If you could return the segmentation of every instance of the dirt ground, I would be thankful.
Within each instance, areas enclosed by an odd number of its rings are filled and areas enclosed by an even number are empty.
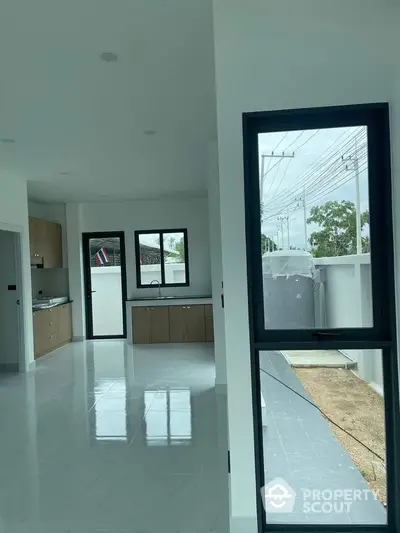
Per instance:
[[[316,405],[334,421],[353,435],[381,456],[385,458],[384,404],[383,398],[366,383],[360,379],[349,370],[338,368],[292,368],[298,377]],[[328,421],[337,439],[347,451],[372,490],[376,493],[379,500],[386,506],[386,473],[385,466],[382,461],[354,440]]]

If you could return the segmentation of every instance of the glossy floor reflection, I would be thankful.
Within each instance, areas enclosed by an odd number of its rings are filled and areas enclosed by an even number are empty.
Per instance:
[[[215,394],[213,353],[210,345],[170,345],[133,348],[122,341],[96,341],[70,344],[39,361],[35,371],[19,376],[0,375],[0,533],[156,533],[187,533],[224,532],[228,530],[226,397]]]

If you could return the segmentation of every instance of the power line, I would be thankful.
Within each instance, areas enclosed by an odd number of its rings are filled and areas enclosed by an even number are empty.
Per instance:
[[[325,418],[332,424],[350,437],[370,452],[384,463],[385,463],[385,459],[379,454],[372,449],[367,445],[337,423],[330,418],[324,411],[313,402],[309,400],[304,396],[282,381],[276,377],[272,374],[260,367],[260,370],[269,376],[295,394],[311,405],[321,413],[324,418]]]
[[[289,167],[292,161],[293,160],[289,160],[289,161],[284,172],[277,188],[271,199],[271,201],[272,201],[283,181],[285,177]]]
[[[279,189],[279,188],[283,181],[288,169],[290,162],[289,162],[286,168],[283,176],[276,190],[273,194],[271,201],[273,200],[277,193]],[[296,152],[298,150],[310,141],[320,130],[316,130],[303,144],[296,148]],[[299,139],[304,132],[303,130],[298,137],[288,146],[283,152],[283,154],[288,151],[291,146]],[[268,191],[268,192],[271,190],[273,182],[271,185]],[[277,171],[277,173],[279,169],[279,165]],[[274,180],[276,176],[275,174],[274,178]]]
[[[332,162],[327,161],[324,166],[322,173],[318,171],[311,172],[303,183],[302,185],[302,189],[293,191],[293,185],[291,183],[290,192],[286,189],[276,197],[266,204],[266,208],[270,211],[274,211],[274,206],[276,206],[275,211],[270,216],[276,215],[276,207],[281,212],[295,202],[296,196],[301,195],[304,191],[306,189],[307,194],[312,196],[316,193],[320,193],[322,187],[331,182],[334,178],[340,179],[340,174],[345,171],[342,162],[342,156],[337,156]],[[367,144],[363,145],[359,151],[359,159],[365,161],[367,154]],[[343,154],[344,155],[349,152],[348,148]],[[318,179],[314,180],[316,175],[318,175]],[[282,198],[283,202],[279,199]]]
[[[332,166],[338,158],[336,154],[341,151],[344,156],[350,150],[350,146],[353,146],[353,139],[357,137],[361,133],[362,140],[366,135],[359,131],[355,135],[352,133],[346,137],[346,140],[339,145],[334,151],[334,153],[323,158],[323,155],[334,147],[347,132],[344,133],[338,140],[331,144],[329,148],[322,153],[308,169],[301,174],[297,180],[293,181],[290,187],[291,193],[295,187],[301,187],[301,191],[305,185],[308,187],[312,181],[316,172],[327,166],[331,162]],[[282,198],[287,198],[287,192],[285,190],[276,196],[274,204]],[[271,208],[270,201],[267,205]]]
[[[279,146],[284,140],[287,136],[289,132],[287,131],[285,134],[278,143],[275,148],[272,152],[273,153],[277,150]]]

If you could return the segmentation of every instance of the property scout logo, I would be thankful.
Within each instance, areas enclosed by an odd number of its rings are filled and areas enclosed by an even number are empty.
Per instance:
[[[265,510],[268,513],[291,513],[293,511],[297,496],[298,504],[298,510],[307,513],[329,514],[349,512],[354,502],[361,501],[377,500],[377,495],[369,489],[315,489],[301,488],[298,494],[283,478],[276,478],[260,489]]]

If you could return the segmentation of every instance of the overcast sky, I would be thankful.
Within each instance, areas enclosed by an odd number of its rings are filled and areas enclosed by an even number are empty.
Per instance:
[[[368,209],[366,134],[366,127],[342,128],[271,133],[259,134],[260,176],[261,174],[261,155],[271,155],[274,150],[274,155],[294,155],[294,158],[264,158],[264,173],[263,202],[265,207],[263,217],[269,219],[262,223],[262,232],[271,237],[275,234],[280,223],[276,216],[289,214],[290,246],[304,247],[305,236],[304,227],[304,217],[301,197],[306,186],[306,205],[307,217],[312,205],[323,205],[326,201],[347,200],[355,203],[356,191],[354,165],[350,160],[347,163],[351,170],[346,170],[346,162],[341,163],[342,154],[346,157],[353,156],[357,148],[360,172],[360,195],[361,211]],[[311,232],[318,228],[314,225],[307,225],[308,238]],[[287,228],[285,224],[284,229],[284,244],[287,248]],[[312,168],[316,163],[321,167],[316,169]],[[340,184],[347,179],[351,179],[348,183]],[[324,183],[318,184],[319,179]]]

